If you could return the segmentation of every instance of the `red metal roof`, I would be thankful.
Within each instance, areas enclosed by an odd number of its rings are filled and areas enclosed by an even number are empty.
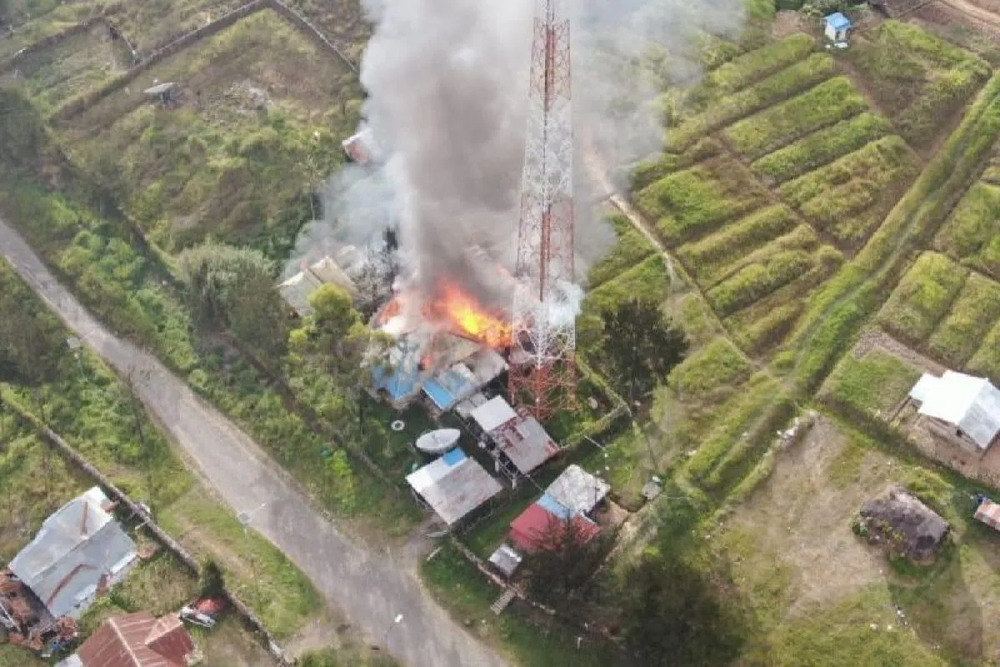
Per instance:
[[[84,667],[185,667],[187,656],[194,651],[193,641],[178,617],[172,616],[156,619],[148,611],[109,618],[78,650],[76,654]]]
[[[509,537],[518,546],[525,551],[537,551],[551,546],[551,538],[554,531],[564,530],[564,522],[537,503],[533,503],[511,523]],[[583,516],[578,515],[573,517],[572,522],[582,540],[586,543],[593,539],[600,531],[600,527]]]

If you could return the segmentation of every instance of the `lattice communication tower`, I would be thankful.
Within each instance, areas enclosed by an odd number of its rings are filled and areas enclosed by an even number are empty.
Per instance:
[[[536,0],[532,54],[530,96],[515,277],[517,281],[513,304],[514,341],[510,361],[510,390],[513,398],[530,397],[527,406],[537,418],[544,418],[572,404],[575,398],[575,309],[573,170],[573,128],[572,124],[570,22],[564,14],[564,0]]]

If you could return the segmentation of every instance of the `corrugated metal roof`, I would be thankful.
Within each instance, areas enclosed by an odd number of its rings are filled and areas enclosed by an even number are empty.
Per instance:
[[[92,602],[99,586],[103,583],[109,585],[119,580],[137,558],[136,545],[104,508],[109,501],[99,487],[95,487],[69,502],[46,519],[35,538],[9,564],[10,569],[42,602],[54,617],[67,615],[77,619]]]
[[[910,392],[911,397],[921,402],[920,413],[955,425],[982,449],[988,448],[1000,431],[1000,392],[987,380],[948,370],[940,378],[927,374],[923,375]]]
[[[486,433],[490,433],[507,422],[516,418],[517,414],[502,396],[496,396],[473,410],[470,415]]]
[[[524,412],[514,419],[506,422],[500,427],[491,432],[491,436],[501,450],[522,474],[528,474],[559,452],[559,447],[535,418]]]
[[[450,453],[445,457],[440,458],[405,477],[408,483],[432,508],[448,525],[452,525],[494,496],[502,490],[501,485],[473,459],[467,457],[461,449],[455,449],[462,456]]]
[[[526,551],[537,551],[541,549],[552,548],[559,538],[558,532],[565,529],[565,520],[558,517],[549,512],[544,506],[536,502],[531,505],[511,523],[509,537],[516,545]],[[599,526],[582,515],[573,516],[572,522],[581,540],[585,543],[593,539],[601,531]]]
[[[610,485],[603,480],[585,471],[578,465],[572,464],[547,488],[546,493],[554,498],[557,502],[575,512],[588,513],[605,497],[610,490]]]
[[[187,656],[194,651],[193,641],[177,616],[156,619],[148,612],[142,612],[109,618],[75,653],[84,667],[185,667]]]

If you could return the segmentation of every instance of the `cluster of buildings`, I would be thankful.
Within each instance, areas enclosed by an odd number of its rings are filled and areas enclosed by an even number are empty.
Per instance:
[[[98,598],[126,578],[140,560],[139,548],[113,515],[115,506],[99,487],[95,486],[67,503],[46,519],[32,541],[20,551],[0,573],[0,622],[12,643],[37,652],[55,653],[72,645],[78,637],[77,622]],[[199,655],[178,614],[156,619],[147,611],[110,618],[70,656],[58,663],[58,667],[187,667]]]

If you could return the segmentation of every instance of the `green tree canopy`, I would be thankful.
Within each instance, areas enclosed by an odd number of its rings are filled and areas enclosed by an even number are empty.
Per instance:
[[[629,569],[620,585],[623,631],[629,650],[641,665],[673,667],[723,665],[730,664],[737,656],[742,643],[742,619],[737,608],[729,601],[721,601],[719,589],[709,575],[684,560],[677,554],[662,555],[657,549],[650,549]]]
[[[684,359],[688,348],[688,342],[683,331],[674,325],[670,319],[663,314],[658,303],[654,301],[633,298],[623,302],[616,308],[604,310],[601,314],[603,326],[601,345],[601,364],[616,386],[624,393],[630,404],[648,393],[669,374],[670,370]]]
[[[229,328],[237,338],[262,353],[276,356],[282,354],[286,343],[286,310],[274,285],[276,272],[274,264],[258,250],[236,247],[209,241],[181,253],[180,259],[186,279],[196,302],[204,315]]]

